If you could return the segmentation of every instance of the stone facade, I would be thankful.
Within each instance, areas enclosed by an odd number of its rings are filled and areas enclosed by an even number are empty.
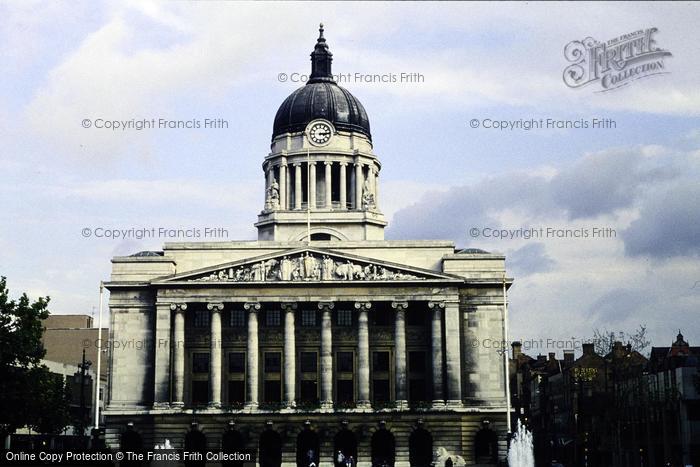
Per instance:
[[[313,55],[312,92],[345,96],[346,102],[304,107],[307,114],[287,116],[286,100],[276,119],[271,152],[263,164],[266,200],[258,221],[259,240],[247,242],[166,243],[162,251],[114,258],[110,283],[111,339],[133,343],[112,352],[110,366],[111,382],[106,412],[107,444],[116,448],[129,422],[149,449],[168,440],[175,448],[184,448],[187,433],[203,435],[208,449],[226,448],[227,432],[235,432],[239,447],[258,452],[257,463],[267,466],[309,464],[302,456],[310,451],[319,465],[330,466],[339,449],[360,465],[426,465],[451,458],[458,465],[492,464],[505,450],[505,399],[503,353],[481,343],[503,340],[503,284],[510,285],[503,256],[476,250],[457,251],[450,241],[384,241],[378,177],[380,164],[373,152],[365,110],[345,89],[340,95],[330,73],[330,55],[322,33]],[[304,131],[292,131],[300,121],[308,124]],[[352,118],[343,105],[360,112]]]

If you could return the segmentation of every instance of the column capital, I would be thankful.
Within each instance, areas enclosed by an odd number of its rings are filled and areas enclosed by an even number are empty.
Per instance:
[[[178,312],[183,312],[188,309],[187,308],[187,304],[185,303],[171,303],[170,306],[170,310]]]
[[[219,312],[223,310],[224,308],[224,304],[220,302],[212,302],[207,304],[207,309],[213,312]]]
[[[318,309],[321,310],[328,311],[333,310],[335,306],[334,302],[327,301],[323,301],[318,303]]]
[[[282,160],[279,165],[279,167],[283,168],[287,168],[288,166],[287,162],[285,161],[287,160]]]
[[[398,311],[405,311],[405,310],[408,306],[408,302],[406,301],[393,301],[391,304],[392,308],[393,308]]]
[[[429,308],[434,309],[444,309],[445,307],[445,302],[443,301],[429,301],[428,304]]]
[[[368,301],[364,301],[364,302],[359,301],[354,303],[354,305],[356,309],[361,310],[368,310],[370,309],[372,304]]]
[[[244,309],[250,312],[251,313],[255,313],[261,309],[261,304],[258,302],[247,302],[245,303],[244,304]]]
[[[295,167],[301,167],[302,164],[299,162],[294,162],[292,165]]]
[[[335,162],[331,161],[324,161],[324,165],[326,166],[330,166]]]
[[[298,306],[296,302],[281,302],[280,305],[281,309],[287,311],[291,311],[295,310],[299,307]]]
[[[354,162],[353,164],[356,168],[358,167],[362,168],[361,167],[366,164],[364,164],[360,162]]]
[[[310,168],[312,166],[314,166],[316,165],[316,161],[310,160],[312,161],[308,161],[307,164],[309,164]]]
[[[348,163],[347,161],[341,161],[337,163],[341,166],[343,166],[347,167]]]

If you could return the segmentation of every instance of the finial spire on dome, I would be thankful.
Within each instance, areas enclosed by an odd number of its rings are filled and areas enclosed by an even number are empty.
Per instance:
[[[320,82],[335,82],[331,71],[332,53],[330,52],[324,36],[324,27],[323,23],[319,23],[319,36],[313,52],[311,54],[312,68],[310,78],[307,83],[308,84]]]

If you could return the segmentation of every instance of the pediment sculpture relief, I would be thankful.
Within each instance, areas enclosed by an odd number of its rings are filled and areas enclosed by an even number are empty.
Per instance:
[[[340,258],[334,258],[328,255],[317,257],[308,251],[297,255],[289,255],[238,266],[224,268],[191,280],[196,281],[235,282],[266,282],[289,281],[370,281],[393,280],[418,280],[426,279],[403,271],[388,268],[378,264],[356,262]]]

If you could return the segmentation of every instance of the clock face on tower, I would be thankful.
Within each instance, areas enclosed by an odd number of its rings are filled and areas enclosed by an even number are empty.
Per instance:
[[[306,131],[309,141],[314,145],[319,146],[323,146],[329,143],[334,131],[330,123],[323,120],[315,120],[308,124]]]

